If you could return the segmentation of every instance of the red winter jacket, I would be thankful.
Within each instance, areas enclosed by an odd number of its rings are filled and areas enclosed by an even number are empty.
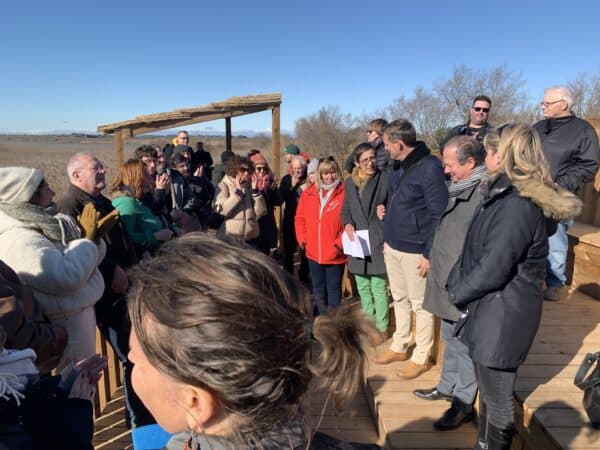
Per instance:
[[[344,264],[347,256],[342,253],[342,242],[341,238],[343,230],[341,218],[341,213],[344,197],[344,186],[341,182],[337,187],[320,214],[320,201],[318,192],[315,183],[307,189],[301,195],[295,218],[296,237],[299,245],[304,247],[308,258],[320,264]]]

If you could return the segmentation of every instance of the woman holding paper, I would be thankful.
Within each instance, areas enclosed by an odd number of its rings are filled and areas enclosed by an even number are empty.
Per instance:
[[[345,195],[341,216],[346,236],[351,241],[360,239],[355,232],[363,229],[369,232],[367,238],[370,245],[370,255],[363,258],[351,256],[348,260],[349,273],[354,273],[358,292],[361,300],[363,312],[375,319],[377,328],[384,334],[387,330],[389,321],[388,314],[388,300],[386,271],[383,254],[383,223],[376,215],[377,205],[385,204],[387,196],[387,174],[382,172],[378,168],[375,153],[375,149],[371,143],[361,143],[354,151],[354,168],[351,175],[345,181]]]
[[[340,168],[332,156],[319,159],[317,182],[302,192],[295,217],[295,226],[296,236],[299,246],[305,250],[308,261],[314,295],[318,313],[323,314],[340,304],[341,296],[341,284],[346,258],[342,250],[342,242],[341,237],[343,228],[340,215],[344,198],[344,187]]]

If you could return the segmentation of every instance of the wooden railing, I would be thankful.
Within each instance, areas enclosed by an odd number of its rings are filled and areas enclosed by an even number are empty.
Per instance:
[[[96,352],[108,358],[108,367],[104,370],[103,375],[98,384],[96,395],[94,401],[94,410],[95,418],[99,416],[107,403],[113,399],[115,392],[122,384],[122,370],[120,362],[110,344],[104,338],[96,327]]]

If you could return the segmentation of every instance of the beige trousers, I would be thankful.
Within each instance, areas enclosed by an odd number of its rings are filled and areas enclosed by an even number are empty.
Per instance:
[[[391,346],[391,350],[405,354],[411,341],[411,312],[415,312],[416,320],[415,336],[416,346],[410,360],[417,364],[425,364],[428,360],[433,345],[434,329],[434,316],[422,307],[425,293],[426,279],[418,275],[417,266],[422,256],[419,254],[407,253],[396,250],[385,244],[384,249],[384,256],[394,308],[396,327]]]

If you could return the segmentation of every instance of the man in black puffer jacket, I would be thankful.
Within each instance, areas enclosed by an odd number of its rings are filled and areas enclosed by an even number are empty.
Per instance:
[[[551,176],[558,185],[574,193],[587,183],[594,180],[599,164],[599,146],[597,133],[589,123],[575,116],[572,111],[573,95],[569,88],[562,86],[547,88],[541,106],[545,119],[536,123],[534,127],[541,137],[543,151],[550,166]],[[565,271],[568,246],[567,230],[572,222],[560,222],[557,226],[557,231],[549,237],[549,254],[547,264],[546,289],[543,296],[547,300],[560,300],[562,288],[566,280]]]

